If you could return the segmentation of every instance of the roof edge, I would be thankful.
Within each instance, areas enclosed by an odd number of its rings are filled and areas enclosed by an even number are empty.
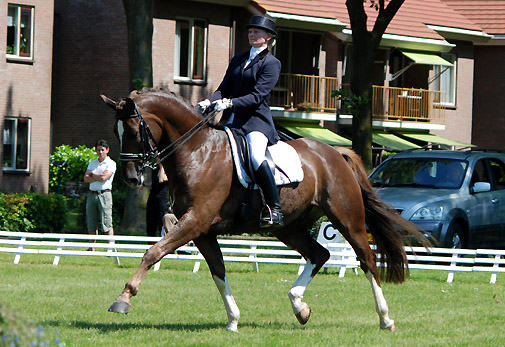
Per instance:
[[[393,47],[413,50],[433,52],[447,52],[457,45],[449,43],[445,40],[433,39],[418,37],[406,36],[394,34],[390,34],[384,33],[380,45],[382,47]],[[337,37],[348,42],[352,42],[352,29],[343,29],[342,32],[345,36],[337,33]]]
[[[447,39],[452,39],[468,41],[477,42],[486,42],[490,40],[493,36],[488,34],[483,31],[473,30],[460,28],[448,27],[436,25],[427,25],[428,28],[435,31],[440,35]]]
[[[271,18],[276,20],[277,27],[299,28],[316,30],[327,31],[340,31],[349,25],[344,23],[335,18],[319,17],[291,14],[270,11],[266,11],[266,15],[267,15]]]

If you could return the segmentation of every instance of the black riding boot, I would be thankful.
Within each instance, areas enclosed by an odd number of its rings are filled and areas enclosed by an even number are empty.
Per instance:
[[[279,226],[283,226],[283,216],[281,211],[281,207],[279,195],[275,182],[274,177],[268,165],[267,161],[263,161],[259,168],[255,171],[256,182],[262,190],[267,206],[262,211],[260,218],[260,227],[267,227],[275,225]]]

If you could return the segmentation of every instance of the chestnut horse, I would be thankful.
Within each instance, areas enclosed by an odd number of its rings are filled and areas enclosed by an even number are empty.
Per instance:
[[[365,223],[372,235],[385,266],[385,279],[396,283],[404,281],[408,263],[399,230],[404,230],[422,240],[423,237],[415,227],[386,206],[374,193],[360,159],[352,150],[343,148],[336,149],[326,144],[305,138],[288,141],[300,155],[304,175],[303,182],[279,187],[284,219],[284,227],[259,228],[261,197],[257,191],[251,195],[239,182],[234,167],[229,141],[224,130],[202,123],[203,118],[194,108],[173,94],[162,90],[144,90],[140,92],[132,92],[129,98],[116,102],[102,95],[103,100],[116,111],[116,130],[120,139],[123,177],[128,184],[134,186],[142,184],[144,169],[161,159],[169,180],[169,190],[174,202],[173,210],[180,222],[146,252],[138,269],[109,309],[110,312],[127,313],[131,305],[130,298],[136,295],[143,280],[149,269],[166,255],[192,240],[206,260],[215,283],[222,297],[228,316],[227,330],[236,332],[240,313],[229,286],[222,254],[216,236],[223,234],[256,233],[270,232],[288,246],[299,252],[306,260],[305,268],[288,293],[294,313],[300,324],[306,324],[311,313],[310,307],[302,300],[306,287],[329,258],[329,251],[310,236],[309,227],[324,214],[350,243],[361,263],[361,267],[371,285],[381,329],[395,330],[394,321],[388,317],[388,307],[380,286],[376,255],[369,245]],[[258,208],[253,222],[241,219],[240,206],[245,198],[251,199]]]

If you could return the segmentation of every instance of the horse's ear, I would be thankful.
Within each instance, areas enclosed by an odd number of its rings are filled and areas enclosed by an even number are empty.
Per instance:
[[[125,108],[132,111],[133,113],[134,111],[136,106],[134,101],[130,98],[126,98],[125,101]]]
[[[114,110],[116,110],[117,104],[118,103],[102,94],[100,95],[104,102],[110,107]]]

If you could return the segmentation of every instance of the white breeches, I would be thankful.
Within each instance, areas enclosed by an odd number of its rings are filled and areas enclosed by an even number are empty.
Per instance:
[[[266,153],[268,142],[267,136],[257,130],[252,132],[245,135],[249,145],[249,152],[254,172],[258,169],[262,162],[266,160]]]

